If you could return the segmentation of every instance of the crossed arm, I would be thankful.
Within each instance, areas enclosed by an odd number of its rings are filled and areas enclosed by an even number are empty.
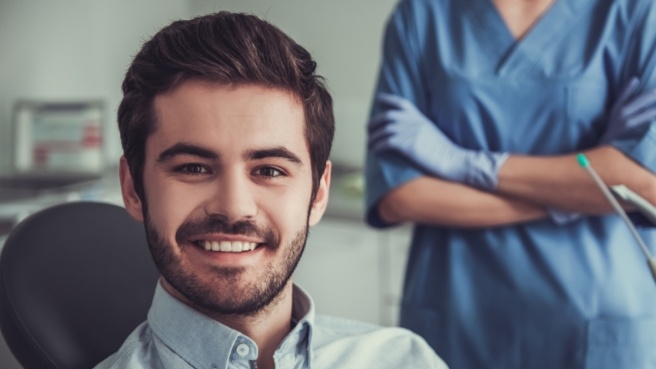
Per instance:
[[[520,156],[511,155],[502,166],[498,174],[498,184],[495,192],[480,190],[468,185],[445,180],[432,176],[423,176],[408,182],[393,190],[382,198],[378,206],[379,215],[385,222],[394,223],[405,221],[461,227],[490,227],[525,222],[547,217],[547,208],[556,208],[586,214],[605,214],[613,209],[588,175],[579,165],[574,154],[554,157]],[[656,204],[656,176],[616,149],[610,146],[603,146],[584,152],[606,184],[624,184],[649,201]]]
[[[383,197],[378,205],[379,216],[384,222],[393,223],[406,221],[462,227],[488,227],[529,221],[549,216],[561,223],[556,209],[581,214],[602,214],[612,211],[612,207],[576,159],[577,152],[558,156],[524,156],[485,152],[463,149],[453,142],[409,101],[394,95],[382,94],[377,101],[387,108],[372,118],[369,124],[369,136],[368,149],[376,153],[393,152],[406,158],[421,168],[426,175],[399,186]],[[656,91],[652,90],[634,97],[637,79],[628,84],[611,111],[607,130],[601,139],[598,147],[585,151],[586,155],[606,185],[624,184],[649,201],[656,204],[656,176],[619,150],[609,145],[610,141],[638,128],[649,126],[656,117]]]

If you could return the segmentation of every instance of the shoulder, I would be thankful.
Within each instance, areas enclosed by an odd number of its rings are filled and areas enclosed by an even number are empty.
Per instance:
[[[449,32],[450,35],[453,27],[458,27],[459,20],[462,16],[462,12],[465,7],[460,1],[434,0],[400,0],[396,5],[387,23],[386,35],[388,38],[397,35],[402,38],[407,42],[414,42],[416,48],[421,48],[424,43],[432,41],[431,37],[432,33]]]
[[[423,338],[405,328],[389,327],[384,327],[351,320],[318,315],[316,320],[312,337],[313,361],[317,368],[339,367],[344,368],[358,368],[365,367],[388,368],[411,367],[432,369],[447,368],[443,362],[430,347]]]
[[[147,323],[145,321],[133,331],[124,342],[117,352],[116,352],[94,367],[94,369],[137,369],[154,368],[151,362],[146,359],[153,344],[153,335]]]
[[[432,10],[448,7],[453,5],[453,1],[449,0],[401,0],[397,2],[397,7],[405,7],[403,6],[411,7],[415,7],[427,9],[434,9]]]
[[[445,10],[453,8],[453,2],[444,0],[401,0],[395,5],[394,12],[397,16],[401,15],[408,20],[411,20],[425,22],[429,22],[445,15]]]
[[[350,332],[357,332],[370,331],[380,329],[380,326],[373,324],[355,320],[331,316],[319,314],[316,314],[315,327],[321,329],[329,331]]]

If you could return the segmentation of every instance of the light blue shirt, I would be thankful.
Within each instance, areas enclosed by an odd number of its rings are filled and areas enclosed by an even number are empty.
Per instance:
[[[547,219],[502,227],[463,229],[418,224],[415,228],[407,267],[400,324],[422,335],[450,367],[461,369],[530,369],[576,368],[613,369],[656,368],[656,287],[644,257],[625,224],[617,215],[588,216],[562,227]],[[457,144],[465,148],[537,156],[569,154],[595,147],[607,126],[605,118],[623,86],[632,76],[641,79],[641,91],[656,88],[656,0],[556,0],[528,33],[516,42],[491,0],[401,0],[388,23],[377,90],[407,98]],[[386,227],[373,209],[384,194],[426,173],[398,155],[369,152],[367,159],[367,221],[376,227]],[[656,171],[656,124],[652,124],[610,143],[648,170]],[[652,253],[656,255],[656,238],[653,231],[643,231]],[[383,107],[374,105],[371,113],[377,113]]]
[[[315,315],[313,301],[300,287],[294,286],[292,319],[297,323],[274,353],[276,368],[283,369],[361,369],[366,368],[387,369],[447,369],[445,365],[422,338],[404,329],[398,328],[382,328],[361,322]],[[117,352],[95,367],[97,369],[189,369],[252,369],[258,356],[258,347],[250,338],[214,320],[184,304],[170,295],[158,284],[147,320],[134,330]]]

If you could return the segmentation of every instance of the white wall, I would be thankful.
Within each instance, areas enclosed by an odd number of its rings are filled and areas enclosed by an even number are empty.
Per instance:
[[[0,0],[0,170],[6,170],[10,167],[12,106],[17,99],[65,100],[101,98],[107,102],[106,135],[108,144],[108,161],[115,163],[120,153],[120,146],[116,124],[115,113],[121,97],[120,85],[126,68],[143,41],[157,30],[174,19],[186,18],[190,15],[189,0],[92,1],[82,0]]]
[[[326,77],[335,102],[336,126],[337,131],[332,153],[333,161],[357,167],[364,165],[365,126],[376,77],[378,72],[384,25],[397,0],[220,0],[191,0],[192,10],[196,15],[223,10],[238,11],[252,13],[266,19],[277,26],[310,51],[317,62],[319,73]]]

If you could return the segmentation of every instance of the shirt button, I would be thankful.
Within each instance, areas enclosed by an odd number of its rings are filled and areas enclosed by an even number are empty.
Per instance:
[[[242,343],[238,345],[236,349],[237,353],[241,356],[246,356],[249,354],[250,350],[248,345],[243,343]]]

